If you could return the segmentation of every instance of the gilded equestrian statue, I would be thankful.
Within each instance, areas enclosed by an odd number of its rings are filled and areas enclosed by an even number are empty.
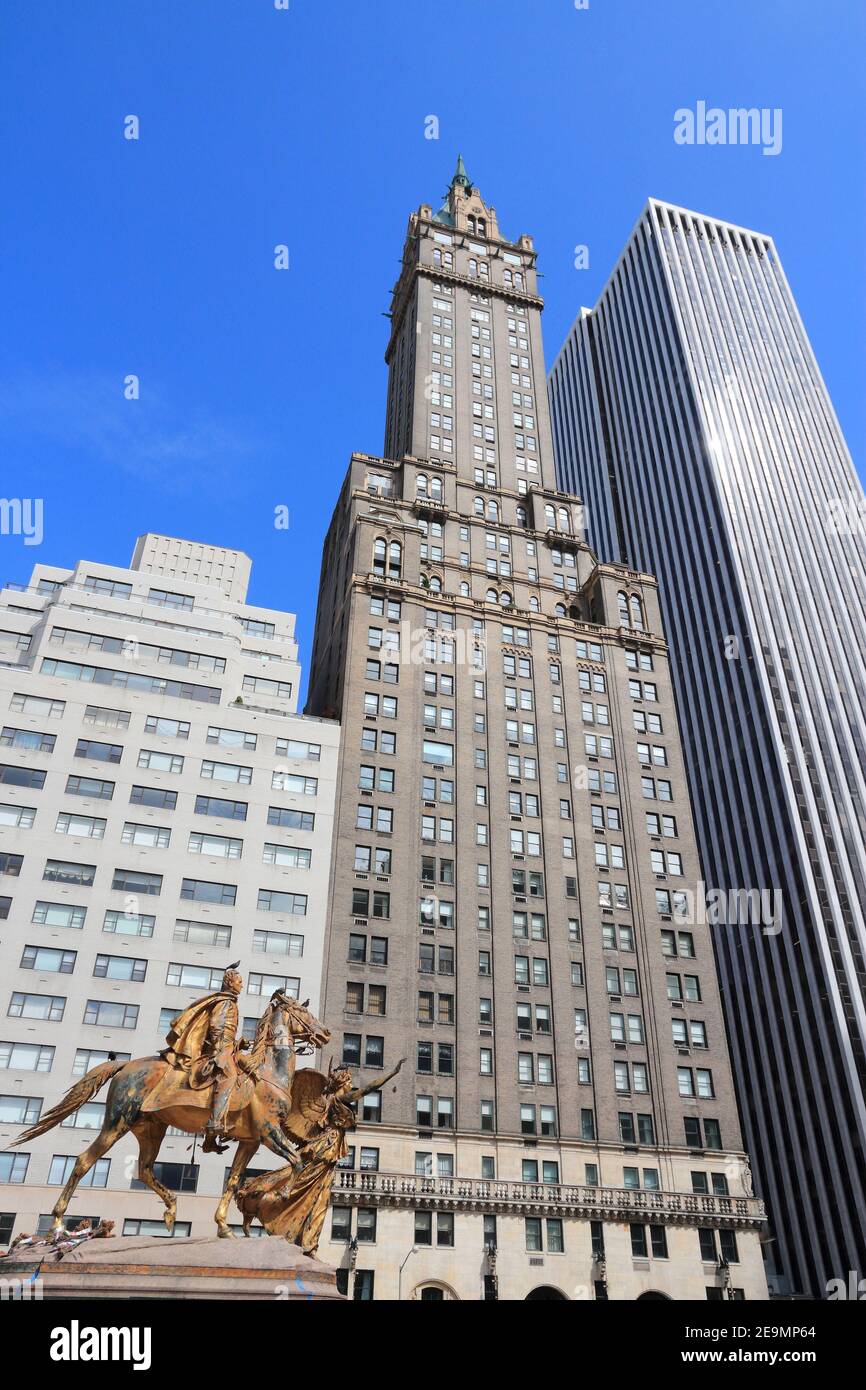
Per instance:
[[[224,974],[221,990],[193,1004],[172,1021],[165,1050],[156,1055],[123,1062],[111,1059],[91,1069],[54,1107],[15,1141],[18,1146],[52,1129],[110,1083],[101,1133],[78,1158],[52,1213],[55,1227],[60,1226],[74,1191],[88,1171],[125,1133],[134,1133],[139,1145],[139,1178],[159,1196],[165,1207],[165,1225],[173,1232],[177,1197],[157,1179],[152,1169],[169,1126],[190,1134],[205,1133],[205,1150],[222,1152],[224,1139],[238,1144],[215,1216],[219,1236],[232,1236],[226,1220],[231,1199],[249,1162],[261,1144],[290,1163],[295,1160],[292,1135],[284,1126],[293,1110],[292,1093],[297,1055],[307,1055],[329,1042],[331,1033],[306,1007],[283,992],[275,992],[259,1023],[251,1048],[234,1041],[238,1023],[236,999],[243,982],[231,966]]]

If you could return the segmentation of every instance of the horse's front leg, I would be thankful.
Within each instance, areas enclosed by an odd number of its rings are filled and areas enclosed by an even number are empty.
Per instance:
[[[70,1175],[52,1211],[53,1228],[57,1229],[62,1225],[64,1216],[72,1196],[78,1185],[94,1165],[129,1129],[125,1119],[118,1119],[109,1129],[104,1129],[83,1153],[77,1158]]]
[[[239,1184],[240,1180],[250,1160],[259,1146],[259,1140],[251,1141],[239,1141],[215,1216],[219,1237],[232,1238],[233,1234],[229,1228],[226,1220],[230,1203]]]

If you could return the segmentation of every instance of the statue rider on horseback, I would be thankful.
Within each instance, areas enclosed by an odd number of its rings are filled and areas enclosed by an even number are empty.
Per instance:
[[[236,969],[237,961],[225,969],[220,990],[196,1001],[173,1020],[166,1038],[167,1046],[160,1054],[172,1067],[185,1073],[190,1087],[195,1091],[211,1084],[210,1115],[205,1129],[204,1152],[225,1152],[226,1121],[231,1097],[239,1078],[238,1053],[247,1043],[237,1041],[239,1020],[238,997],[243,987],[243,979]]]

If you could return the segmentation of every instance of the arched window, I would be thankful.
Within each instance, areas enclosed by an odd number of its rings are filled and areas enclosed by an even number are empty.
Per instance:
[[[384,576],[386,572],[386,544],[385,540],[381,538],[377,538],[374,542],[373,559],[373,570],[375,574]]]
[[[544,510],[546,526],[550,529],[555,529],[556,525],[555,509],[551,504],[546,504]]]
[[[496,589],[488,589],[486,593],[486,601],[492,603],[498,603],[498,595]]]
[[[479,217],[477,223],[477,231],[480,236],[486,236],[486,219]]]
[[[459,587],[459,591],[461,596],[470,597],[470,587],[467,581],[462,581]]]
[[[529,600],[530,606],[531,611],[536,612],[540,612],[539,600],[535,595],[531,595]]]
[[[402,549],[400,543],[396,541],[392,541],[389,547],[389,551],[388,574],[390,578],[400,578],[401,574],[402,558]]]
[[[524,280],[523,274],[519,272],[515,272],[514,281],[515,287],[522,288]]]
[[[617,595],[619,622],[621,626],[630,626],[628,602],[625,592],[619,591]]]
[[[487,519],[495,522],[499,520],[499,509],[498,504],[494,499],[489,499],[487,503]]]
[[[440,577],[436,575],[432,575],[429,581],[429,591],[435,593],[441,593],[442,589],[442,582]]]
[[[502,591],[499,600],[502,607],[509,607],[512,603],[512,595],[506,591]]]
[[[527,512],[525,507],[521,505],[518,505],[516,510],[517,524],[525,527],[527,523]]]
[[[426,496],[428,489],[428,482],[427,475],[423,474],[418,474],[416,481],[416,492],[418,496]]]
[[[411,1295],[411,1300],[430,1301],[456,1301],[458,1296],[448,1285],[442,1284],[426,1283],[417,1286]]]
[[[558,521],[559,529],[564,532],[569,532],[570,529],[569,516],[567,509],[561,506],[558,511]]]
[[[475,219],[474,215],[468,215],[467,220],[468,229],[470,233],[475,233],[476,227]]]
[[[443,489],[442,479],[437,476],[432,476],[430,482],[430,495],[433,500],[442,501]]]
[[[642,606],[640,598],[637,594],[633,594],[630,599],[630,603],[632,626],[637,629],[643,629],[644,625],[643,621]]]
[[[484,501],[482,497],[474,497],[474,511],[476,515],[483,517],[484,515]]]
[[[564,604],[558,603],[555,607],[555,612],[556,616],[565,617],[566,615],[566,609]]]

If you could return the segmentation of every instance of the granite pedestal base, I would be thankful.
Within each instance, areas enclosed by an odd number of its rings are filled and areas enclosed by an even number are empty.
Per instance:
[[[281,1301],[345,1300],[337,1290],[335,1268],[304,1256],[298,1248],[276,1237],[241,1239],[197,1238],[121,1237],[88,1241],[59,1260],[52,1256],[42,1262],[38,1272],[40,1295],[43,1300],[74,1299],[248,1300]],[[26,1282],[33,1278],[44,1251],[38,1249],[0,1260],[0,1279]]]

